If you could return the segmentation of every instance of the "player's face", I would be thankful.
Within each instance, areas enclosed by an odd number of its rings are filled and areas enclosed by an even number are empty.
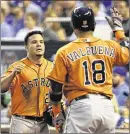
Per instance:
[[[35,34],[35,35],[30,36],[28,40],[27,49],[28,54],[31,56],[43,56],[45,48],[44,43],[43,37],[39,34]]]
[[[120,82],[121,76],[115,73],[114,72],[112,80],[113,82],[113,87],[117,87],[118,86]]]

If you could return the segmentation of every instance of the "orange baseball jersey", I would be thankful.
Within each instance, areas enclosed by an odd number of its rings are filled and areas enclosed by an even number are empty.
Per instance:
[[[12,72],[14,69],[18,64],[22,64],[24,65],[24,69],[20,72],[22,73],[16,75],[13,80],[10,87],[11,95],[11,102],[12,108],[11,110],[12,114],[16,114],[26,116],[36,116],[38,117],[43,116],[43,113],[46,109],[45,103],[46,103],[47,96],[49,91],[50,83],[48,79],[46,77],[48,73],[52,67],[52,63],[43,58],[42,61],[42,63],[40,67],[37,65],[31,62],[28,58],[24,58],[12,64],[6,72],[2,77],[5,77],[12,73]]]
[[[63,83],[64,85],[63,91],[66,98],[70,101],[75,98],[82,95],[89,93],[101,93],[106,95],[110,97],[112,97],[112,69],[114,65],[126,65],[129,61],[129,52],[127,48],[123,47],[122,47],[116,42],[112,40],[107,41],[96,38],[96,37],[91,36],[88,38],[78,38],[74,41],[66,45],[59,49],[56,55],[54,62],[54,66],[53,68],[47,77],[51,79],[60,83]]]

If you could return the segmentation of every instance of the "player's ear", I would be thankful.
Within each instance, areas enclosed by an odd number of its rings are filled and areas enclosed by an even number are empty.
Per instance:
[[[28,47],[29,46],[25,45],[25,50],[28,51]]]

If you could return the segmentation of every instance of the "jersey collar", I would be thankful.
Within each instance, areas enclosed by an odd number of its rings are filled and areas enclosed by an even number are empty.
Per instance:
[[[34,63],[27,57],[26,58],[25,57],[23,61],[26,65],[27,64],[30,66],[34,66],[32,67],[38,68],[39,66]],[[40,65],[41,65],[41,66],[45,64],[45,59],[43,57]]]
[[[27,61],[31,64],[38,66],[38,64],[33,63],[28,57],[26,57]],[[42,57],[41,63],[39,65],[42,65],[44,63],[45,59],[43,58]]]
[[[85,43],[90,42],[95,42],[101,39],[91,36],[84,38],[78,38],[72,42],[80,42],[82,43],[87,42]]]

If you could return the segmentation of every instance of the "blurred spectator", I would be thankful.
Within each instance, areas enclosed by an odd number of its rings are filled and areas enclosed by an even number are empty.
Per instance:
[[[24,27],[24,20],[23,16],[24,16],[23,4],[21,3],[16,3],[12,1],[11,3],[10,1],[10,13],[6,18],[6,22],[8,22],[11,26],[12,24],[12,26],[14,29],[14,34],[16,35],[17,32]]]
[[[129,110],[130,108],[130,94],[129,94],[125,92],[124,91],[124,95],[127,96],[126,106]]]
[[[128,129],[129,127],[129,109],[125,107],[126,108],[122,108],[124,109],[120,112],[120,118],[117,123],[116,128],[124,129]]]
[[[128,38],[129,36],[129,26],[130,22],[129,15],[129,4],[128,0],[123,0],[119,1],[113,1],[113,6],[115,6],[120,12],[123,18],[123,25],[125,32],[125,34]]]
[[[13,27],[10,27],[12,26],[8,24],[5,20],[6,14],[4,9],[1,9],[1,21],[0,19],[1,27],[1,37],[13,37],[14,36]]]
[[[1,74],[2,74],[6,71],[10,64],[11,64],[18,60],[18,58],[15,52],[13,51],[8,51],[10,50],[6,51],[5,51],[1,57]]]
[[[44,15],[44,11],[45,13],[48,7],[51,3],[51,0],[45,0],[47,1],[43,0],[44,1],[40,0],[33,0],[33,2],[40,6],[42,9]]]
[[[49,5],[48,10],[47,8],[46,15],[44,16],[49,17],[69,17],[71,13],[71,12],[76,5],[76,1],[53,1],[51,5]],[[52,29],[53,30],[57,33],[59,38],[61,39],[59,40],[65,40],[66,38],[66,36],[70,36],[72,34],[73,30],[71,26],[70,22],[60,22],[62,23],[56,22],[49,22],[49,24]]]
[[[76,3],[76,7],[80,6],[84,6],[84,2],[79,0],[77,0]]]
[[[8,15],[10,13],[9,2],[10,1],[5,1],[1,0],[1,9],[4,9],[5,10],[5,14]]]
[[[1,107],[2,105],[1,110],[1,123],[4,124],[9,124],[10,122],[10,116],[9,112],[10,100],[11,96],[10,98],[10,94],[8,91],[6,94],[2,94],[1,97]]]
[[[73,9],[76,7],[76,1],[66,1],[62,2],[64,1],[59,1],[59,3],[62,7],[63,8],[63,12],[62,17],[70,17]],[[73,31],[73,29],[71,25],[71,22],[61,22],[62,27],[65,29],[66,35],[68,37],[70,37],[72,35]]]
[[[120,114],[121,116],[117,124],[117,128],[124,128],[122,129],[127,128],[128,130],[129,126],[129,115],[130,101],[130,95],[126,92],[124,92],[124,94],[127,98],[126,102],[125,107],[120,110]]]
[[[119,118],[117,123],[116,128],[128,128],[129,122],[129,116],[127,107],[129,106],[128,101],[129,88],[126,82],[125,83],[126,75],[127,71],[126,71],[125,67],[120,67],[118,66],[114,68],[113,71],[113,93],[115,94],[118,101],[119,107],[120,118]]]
[[[24,28],[18,31],[17,35],[16,33],[16,38],[19,39],[23,40],[27,33],[34,30],[38,30],[42,31],[44,30],[40,27],[36,25],[38,25],[38,17],[36,13],[32,12],[33,13],[30,12],[25,14],[24,23]]]
[[[11,99],[11,95],[9,90],[7,93],[3,94],[1,94],[1,100],[2,108],[6,108],[8,105]]]
[[[41,25],[43,27],[43,31],[44,39],[47,40],[59,40],[59,38],[55,31],[53,31],[50,27],[47,22],[43,21]]]
[[[45,22],[48,27],[49,28],[56,33],[60,41],[61,40],[66,40],[66,33],[64,29],[61,25],[61,23],[57,22]],[[61,17],[63,12],[63,10],[60,4],[59,5],[59,1],[55,2],[57,1],[53,1],[52,3],[48,8],[47,12],[46,13],[46,17]]]
[[[62,17],[63,12],[63,8],[62,7],[57,0],[57,2],[55,1],[51,1],[53,2],[49,5],[45,14],[45,17],[56,17],[54,16],[58,17]]]
[[[110,26],[109,27],[107,20],[106,22],[105,16],[108,16],[103,9],[104,8],[100,8],[104,6],[103,5],[101,1],[85,1],[85,5],[93,9],[95,15],[96,27],[95,26],[94,36],[98,37],[99,38],[107,40],[112,38],[112,34],[111,36],[112,32]]]
[[[31,0],[24,0],[23,3],[24,3],[25,11],[26,13],[33,12],[37,14],[40,22],[43,18],[43,12],[40,6],[36,4]]]
[[[59,39],[59,40],[63,41],[66,40],[66,35],[65,31],[61,25],[61,24],[57,22],[53,22],[51,26],[50,24],[50,29],[52,29],[57,35]],[[49,23],[49,22],[48,21],[48,23]],[[51,23],[51,22],[50,21],[50,23]]]
[[[11,95],[9,91],[7,93],[3,94],[1,94],[1,123],[4,124],[9,124],[10,123],[10,119],[8,106],[10,105]]]
[[[91,1],[85,0],[87,1],[84,1],[85,6],[92,8],[96,17],[104,17],[108,14],[104,13],[107,12],[103,9],[105,8],[100,8],[103,7],[104,7],[102,3],[100,2],[102,1]],[[101,5],[102,5],[103,6],[101,6]]]
[[[112,0],[102,0],[103,5],[105,6],[105,10],[108,15],[111,15],[110,9],[112,6]]]
[[[113,71],[113,93],[115,94],[118,101],[119,107],[125,106],[127,98],[124,94],[124,92],[127,93],[129,93],[129,87],[125,80],[126,78],[126,73],[127,73],[125,68],[123,67],[118,66],[114,68]]]
[[[64,17],[68,17],[72,15],[71,14],[73,10],[76,6],[76,1],[63,1],[65,2],[59,1],[59,3],[63,8],[63,13],[64,11],[63,15]]]

